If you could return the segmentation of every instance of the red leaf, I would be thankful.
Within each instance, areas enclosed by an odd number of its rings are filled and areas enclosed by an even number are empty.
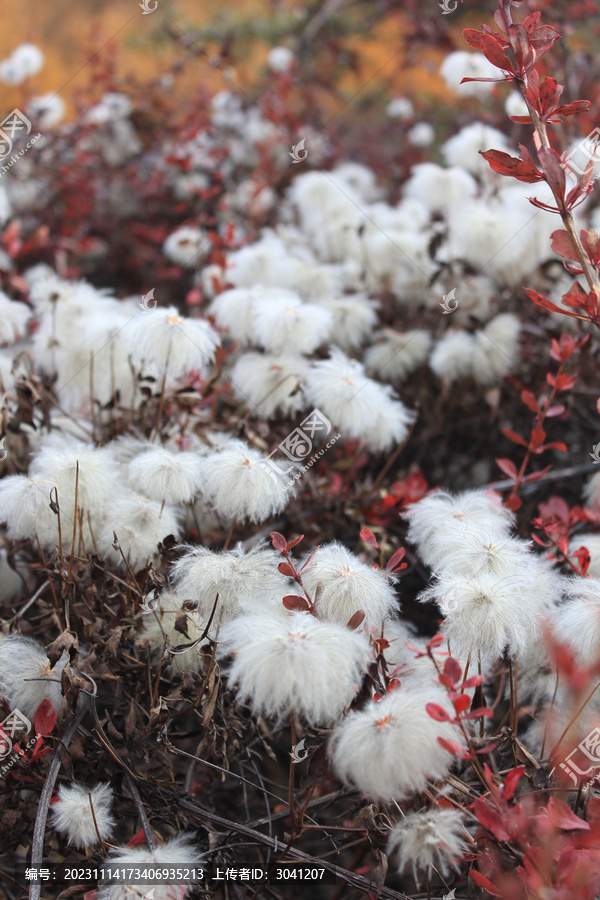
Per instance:
[[[517,444],[524,447],[528,447],[528,443],[520,436],[511,430],[503,427],[502,432],[503,434],[512,441]]]
[[[570,308],[584,308],[587,302],[587,295],[581,286],[578,281],[574,281],[568,291],[561,298],[563,303]]]
[[[518,785],[525,773],[525,766],[518,766],[510,771],[505,778],[502,792],[504,800],[509,801],[513,798],[516,792]]]
[[[51,733],[55,727],[57,716],[56,711],[50,701],[46,699],[39,705],[34,717],[34,728],[37,735],[47,735]]]
[[[393,572],[401,561],[405,555],[405,548],[402,547],[395,551],[388,561],[385,568],[387,572]]]
[[[452,657],[448,657],[445,662],[443,670],[444,674],[450,679],[451,684],[456,685],[462,677],[462,668],[456,659]]]
[[[292,549],[303,540],[304,536],[305,535],[300,535],[287,544],[287,550],[288,552]]]
[[[543,429],[539,428],[534,428],[531,433],[531,444],[533,449],[538,448],[542,444],[546,437],[546,433]]]
[[[437,738],[438,743],[448,752],[455,756],[463,757],[464,753],[464,750],[462,746],[456,742],[451,741],[439,736]]]
[[[473,719],[485,717],[492,718],[494,714],[493,710],[486,707],[480,707],[472,710],[468,713],[463,716],[463,719]]]
[[[450,716],[445,709],[437,704],[432,703],[428,703],[425,708],[427,712],[430,717],[437,721],[444,722],[451,722],[452,720]]]
[[[293,611],[295,610],[300,611],[305,611],[309,609],[309,604],[306,598],[296,595],[285,595],[282,601],[286,609]]]
[[[462,712],[463,713],[467,710],[471,702],[469,696],[466,694],[460,694],[452,700],[455,711],[458,717]]]
[[[475,869],[471,869],[470,874],[472,879],[476,885],[485,889],[486,891],[494,896],[502,897],[501,893],[488,879]]]
[[[552,823],[558,828],[569,831],[574,830],[590,830],[590,824],[576,816],[566,803],[553,796],[546,807],[547,813]]]
[[[362,540],[370,546],[379,549],[379,545],[376,537],[370,529],[365,525],[363,525],[360,532],[360,536]]]
[[[531,289],[525,289],[525,292],[529,298],[531,300],[538,305],[553,312],[578,318],[584,319],[587,317],[571,313],[563,308],[560,307],[538,293],[538,292]]]
[[[493,35],[489,34],[480,34],[480,49],[491,63],[501,70],[508,72],[514,72],[514,67],[512,61],[505,55],[500,39]]]
[[[500,174],[514,177],[518,180],[528,183],[538,182],[542,179],[542,175],[536,167],[528,161],[513,157],[506,153],[496,150],[480,151],[492,169]]]
[[[146,843],[146,838],[143,829],[140,829],[132,838],[127,844],[126,847],[133,848],[142,844]]]
[[[285,552],[287,549],[287,543],[285,538],[280,533],[276,532],[272,532],[270,535],[272,542],[273,547],[281,552]]]
[[[496,458],[496,463],[503,472],[511,479],[516,480],[518,473],[516,467],[513,462],[509,459],[505,458]]]
[[[564,259],[575,261],[578,259],[577,252],[571,238],[569,232],[563,229],[555,230],[551,235],[551,244],[553,251]]]
[[[535,413],[539,413],[539,406],[536,398],[534,394],[526,389],[521,392],[521,400],[531,411]]]
[[[482,675],[475,675],[470,677],[464,681],[459,686],[461,690],[465,689],[469,689],[477,686],[482,684],[484,679]]]
[[[522,504],[522,500],[517,496],[513,496],[506,499],[504,503],[505,507],[513,511],[516,511],[521,508]]]
[[[294,577],[294,571],[291,565],[286,562],[281,562],[278,566],[278,571],[283,574],[290,577]]]
[[[541,147],[538,151],[538,157],[547,182],[551,188],[556,199],[560,203],[564,196],[566,181],[565,170],[562,165],[560,156],[553,148]]]
[[[499,841],[508,841],[510,837],[505,825],[504,824],[502,815],[483,798],[479,797],[473,804],[473,811],[481,825],[493,834]]]
[[[363,610],[359,610],[353,614],[348,622],[346,627],[352,630],[354,630],[360,626],[364,620],[366,615]]]

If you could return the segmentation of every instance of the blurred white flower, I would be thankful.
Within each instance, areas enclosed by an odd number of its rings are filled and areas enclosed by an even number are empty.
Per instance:
[[[9,57],[0,63],[0,80],[8,85],[19,85],[29,77],[37,74],[43,66],[44,62],[44,56],[40,49],[34,45],[29,43],[25,43],[18,46]]]
[[[352,712],[334,728],[329,749],[334,773],[348,786],[358,788],[362,793],[381,800],[405,800],[426,788],[428,779],[439,780],[445,778],[455,758],[439,743],[438,738],[461,744],[460,730],[449,722],[435,720],[429,716],[425,706],[431,702],[443,707],[454,718],[454,712],[445,692],[435,685],[428,687],[411,686],[410,688],[400,687],[387,694],[379,701],[372,700],[360,710]]]
[[[0,637],[0,696],[4,697],[12,710],[18,710],[33,723],[36,711],[44,700],[48,700],[59,714],[62,703],[61,678],[62,672],[68,661],[68,656],[65,652],[52,669],[43,646],[33,639],[16,633]]]
[[[429,354],[431,346],[431,336],[429,332],[423,329],[413,330],[402,333],[396,332],[391,329],[386,329],[373,336],[381,338],[366,350],[363,361],[365,366],[372,374],[393,383],[400,382],[425,362]]]
[[[527,105],[521,94],[518,90],[513,90],[508,96],[505,102],[504,107],[505,111],[508,116],[529,116],[529,113]]]
[[[411,145],[422,148],[430,146],[433,142],[435,138],[435,132],[433,126],[427,122],[421,122],[414,125],[407,133],[406,138]]]
[[[404,197],[422,201],[434,212],[445,211],[468,198],[474,197],[477,192],[477,183],[471,174],[459,165],[446,169],[434,163],[426,162],[412,166],[410,178],[404,184],[403,193]]]
[[[275,475],[262,453],[240,440],[232,440],[222,449],[205,458],[201,464],[204,481],[203,493],[207,500],[212,503],[219,515],[228,520],[235,516],[238,522],[248,521],[261,522],[284,509],[289,499],[284,487],[284,480]]]
[[[467,853],[468,846],[465,840],[464,815],[460,810],[432,808],[423,812],[409,812],[395,826],[388,840],[387,855],[398,854],[398,873],[403,874],[410,866],[415,882],[419,885],[419,870],[424,870],[429,877],[434,870],[446,878],[452,869],[459,871],[458,860]]]
[[[364,563],[339,542],[333,542],[319,547],[302,573],[303,583],[309,595],[315,603],[317,613],[321,618],[346,625],[354,613],[361,609],[365,614],[364,628],[380,630],[384,620],[399,610],[399,600],[387,574]]]
[[[221,630],[218,647],[220,656],[232,655],[233,659],[228,674],[228,683],[237,689],[238,701],[250,703],[254,714],[261,714],[279,722],[293,713],[302,721],[311,725],[331,725],[350,703],[360,687],[363,673],[371,658],[368,642],[364,636],[335,623],[320,621],[308,613],[295,613],[283,617],[264,611],[236,618]]]
[[[397,118],[401,120],[410,119],[414,118],[414,108],[410,99],[406,97],[396,97],[389,102],[386,109],[387,116],[391,118]]]
[[[195,228],[187,226],[179,229],[168,236],[163,245],[163,252],[177,265],[190,268],[197,268],[206,252],[210,249],[211,244],[205,233]]]
[[[470,333],[460,330],[450,330],[435,346],[430,358],[430,366],[433,372],[440,378],[450,380],[466,377],[472,373],[472,356],[474,352],[475,344],[474,338]]]
[[[340,349],[332,348],[329,359],[315,362],[311,368],[306,389],[306,393],[311,403],[318,408],[341,430],[345,439],[358,438],[367,446],[374,450],[384,451],[405,439],[414,416],[394,395],[390,386],[381,384],[366,377],[364,367],[357,361],[349,358]]]
[[[34,119],[37,127],[44,129],[53,128],[61,122],[65,114],[66,104],[58,94],[48,93],[41,96],[33,97],[29,102],[27,109],[28,114]]]
[[[474,336],[475,343],[472,360],[472,366],[473,374],[477,383],[483,385],[494,385],[499,383],[507,374],[515,369],[518,364],[518,343],[521,327],[518,317],[511,313],[504,313],[495,317],[481,330],[476,332]]]
[[[25,336],[27,323],[31,316],[31,310],[26,304],[11,300],[4,292],[0,291],[0,344],[7,344],[14,343],[17,339]]]
[[[280,73],[286,73],[292,70],[295,64],[295,55],[288,47],[282,46],[276,46],[269,51],[268,56],[268,66],[272,71]]]
[[[489,165],[479,152],[494,149],[509,153],[516,154],[509,144],[505,134],[498,130],[481,122],[475,122],[462,128],[457,134],[447,140],[442,146],[442,152],[447,165],[462,167],[475,175],[480,175],[485,172],[489,171]]]
[[[462,78],[501,78],[501,73],[483,54],[478,52],[474,53],[466,51],[455,51],[446,56],[439,70],[447,85],[450,89],[462,96],[484,96],[490,93],[494,85],[490,82],[469,82],[461,84]]]
[[[98,833],[103,841],[109,840],[114,832],[115,821],[111,814],[111,809],[113,798],[113,789],[109,783],[98,783],[92,789],[81,784],[59,785],[57,798],[50,808],[52,823],[56,831],[67,836],[68,844],[80,849],[93,847],[99,843]]]

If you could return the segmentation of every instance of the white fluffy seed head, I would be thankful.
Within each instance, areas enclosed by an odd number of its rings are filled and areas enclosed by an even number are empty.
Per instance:
[[[193,371],[197,371],[203,374],[207,373],[214,359],[216,349],[219,344],[219,336],[205,320],[185,318],[180,316],[176,308],[172,306],[165,308],[156,308],[147,313],[141,313],[134,318],[127,330],[133,366],[162,379],[167,372],[168,379],[175,380]]]
[[[33,723],[35,713],[42,702],[47,699],[58,713],[62,704],[61,678],[62,672],[69,658],[65,652],[53,669],[42,646],[32,638],[17,634],[0,637],[0,695],[4,697],[13,711],[17,709]]]
[[[364,365],[373,375],[394,383],[402,381],[408,375],[424,363],[429,354],[431,346],[431,338],[430,333],[421,329],[400,333],[388,329],[380,333],[380,340],[368,348],[364,356]]]
[[[472,372],[472,359],[475,348],[474,336],[467,332],[460,330],[453,330],[448,333],[436,344],[430,358],[430,366],[432,370],[439,378],[450,381],[469,376]]]
[[[408,507],[405,516],[409,523],[407,539],[416,545],[420,556],[426,564],[435,569],[442,565],[440,555],[458,557],[464,545],[464,537],[468,533],[482,534],[491,541],[507,539],[515,519],[514,513],[502,506],[499,495],[480,490],[473,490],[454,495],[444,491],[437,491]]]
[[[151,499],[160,502],[164,500],[173,505],[191,502],[198,493],[202,482],[200,467],[201,456],[193,452],[182,452],[176,453],[159,446],[149,446],[138,455],[129,463],[128,474],[130,486]]]
[[[151,852],[146,846],[132,848],[124,847],[116,847],[104,862],[115,867],[128,869],[135,868],[141,869],[160,866],[169,867],[197,867],[202,865],[203,857],[195,844],[193,834],[184,834],[171,839]],[[134,884],[112,884],[108,883],[96,892],[98,900],[142,900],[151,889],[154,900],[183,900],[190,886],[186,883],[161,885],[136,883]]]
[[[344,783],[374,798],[401,801],[424,789],[429,778],[442,780],[446,776],[454,758],[438,741],[438,737],[457,743],[461,742],[459,730],[452,724],[431,719],[426,709],[427,704],[434,703],[445,708],[450,716],[455,716],[445,692],[434,685],[430,687],[398,688],[377,701],[371,700],[362,710],[352,712],[334,728],[330,745],[330,754],[334,772]]]
[[[495,317],[482,329],[474,334],[475,343],[472,361],[472,369],[474,377],[477,383],[485,386],[498,384],[504,377],[518,365],[518,340],[521,328],[518,317],[510,313],[505,313]]]
[[[275,551],[260,544],[245,552],[240,545],[229,551],[213,552],[204,547],[191,548],[175,562],[172,571],[175,592],[180,602],[194,606],[201,621],[206,623],[213,609],[217,593],[219,597],[214,618],[212,633],[216,634],[220,623],[225,623],[245,612],[252,612],[261,607],[268,607],[272,610],[284,611],[281,598],[291,591],[289,579],[277,570],[282,558]]]
[[[283,617],[264,611],[237,618],[222,628],[219,638],[219,654],[233,656],[228,675],[229,686],[237,688],[238,701],[249,703],[254,713],[280,722],[293,712],[302,721],[312,726],[332,724],[350,703],[359,689],[363,673],[371,658],[369,644],[364,636],[335,623],[322,621],[307,613],[297,612]]]
[[[555,611],[555,629],[557,634],[571,646],[576,659],[581,666],[590,668],[600,661],[600,578],[576,577],[564,580],[564,601]]]
[[[184,226],[168,236],[163,245],[163,252],[177,265],[189,268],[198,268],[205,254],[211,248],[211,243],[204,232],[189,226]]]
[[[365,613],[364,628],[379,630],[384,620],[396,612],[399,605],[398,598],[387,574],[364,563],[340,543],[334,542],[320,547],[302,572],[302,579],[307,591],[315,603],[318,615],[324,619],[346,625],[354,613],[361,610]]]
[[[330,336],[330,342],[347,352],[360,346],[364,339],[370,335],[377,322],[376,304],[359,294],[346,296],[339,298],[325,298],[317,301],[319,306],[331,313],[333,323]]]
[[[481,572],[469,578],[447,575],[440,575],[432,585],[419,595],[420,602],[435,600],[444,616],[443,632],[454,652],[463,657],[472,654],[473,658],[494,659],[501,657],[506,649],[513,656],[521,655],[529,643],[541,639],[542,624],[547,605],[545,596],[534,577],[526,570],[510,576],[500,578],[489,573]]]
[[[13,540],[32,539],[37,535],[43,548],[53,547],[58,542],[58,519],[50,508],[50,493],[55,485],[47,481],[36,480],[24,475],[10,475],[0,480],[0,520],[6,523],[8,537]]]
[[[399,875],[411,868],[415,882],[419,885],[419,871],[425,871],[429,877],[434,869],[444,877],[449,876],[451,869],[459,871],[458,861],[467,851],[468,846],[465,840],[464,816],[461,810],[432,808],[423,812],[410,812],[396,824],[388,840],[387,851],[388,855],[397,854]]]
[[[333,325],[333,315],[321,306],[303,303],[298,295],[289,291],[289,297],[273,299],[264,297],[253,302],[252,325],[254,339],[258,345],[268,351],[279,353],[294,351],[303,354],[310,354],[328,339]]]
[[[31,310],[26,304],[13,301],[2,291],[0,291],[0,344],[12,344],[19,338],[25,335],[27,323],[31,315]]]
[[[396,399],[390,386],[384,385],[367,378],[363,366],[357,361],[349,358],[339,349],[333,348],[329,359],[316,362],[311,368],[306,389],[310,402],[323,411],[328,418],[339,427],[344,439],[358,438],[368,447],[377,451],[384,451],[406,439],[410,425],[414,420],[414,414]]]
[[[136,571],[158,552],[158,543],[169,535],[178,535],[179,523],[177,511],[171,507],[138,495],[131,493],[107,505],[105,529],[98,539],[98,549],[102,556],[120,568],[127,568],[119,551],[113,547],[114,536],[115,532],[124,556],[132,569]]]
[[[146,598],[146,610],[144,614],[144,623],[138,639],[148,645],[151,659],[154,664],[158,665],[165,650],[164,632],[170,639],[170,646],[175,649],[184,644],[190,644],[201,638],[205,628],[205,622],[195,610],[183,610],[181,600],[174,591],[163,591],[159,598],[152,595]],[[207,638],[184,652],[173,654],[169,653],[165,658],[165,665],[169,672],[180,675],[186,672],[199,672],[203,663],[203,648],[208,642]],[[184,620],[187,636],[175,627]]]
[[[113,798],[113,789],[109,783],[98,783],[92,789],[80,784],[60,785],[58,789],[58,798],[51,806],[52,823],[56,831],[66,836],[68,844],[80,849],[94,846],[99,843],[98,833],[103,841],[110,840],[116,823],[111,814],[111,809]]]
[[[222,449],[206,457],[201,463],[203,478],[203,494],[214,507],[219,515],[228,520],[235,516],[238,522],[247,521],[262,522],[270,516],[279,512],[287,505],[288,497],[285,488],[285,482],[270,468],[266,458],[257,450],[240,440],[232,440]]]
[[[240,356],[231,373],[231,379],[236,396],[242,402],[249,406],[256,406],[264,417],[271,418],[279,411],[286,415],[293,415],[307,406],[303,388],[309,373],[310,364],[305,358],[295,353],[271,354],[247,353]]]

